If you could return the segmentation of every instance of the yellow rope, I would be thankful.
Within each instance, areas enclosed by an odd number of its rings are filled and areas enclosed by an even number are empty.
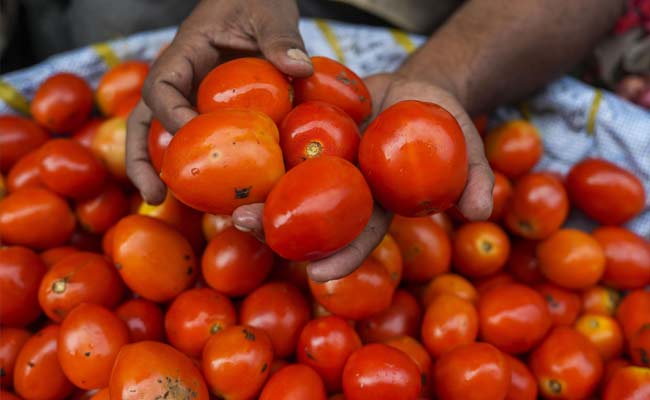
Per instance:
[[[12,86],[3,80],[0,80],[0,99],[11,107],[11,108],[24,114],[30,114],[30,108],[28,100],[17,90]]]
[[[587,122],[587,133],[592,136],[595,132],[595,126],[596,118],[598,111],[602,98],[602,93],[600,89],[596,89],[594,94],[594,98],[591,106],[589,112]]]
[[[110,68],[120,63],[120,60],[111,47],[106,43],[99,43],[91,46],[96,53],[106,64]]]
[[[417,48],[409,36],[405,32],[395,29],[390,29],[390,33],[397,44],[398,44],[409,54],[411,53]]]
[[[325,37],[330,46],[333,50],[339,62],[345,63],[345,59],[344,54],[341,48],[338,40],[333,30],[326,20],[320,19],[315,20],[317,26],[321,31]]]

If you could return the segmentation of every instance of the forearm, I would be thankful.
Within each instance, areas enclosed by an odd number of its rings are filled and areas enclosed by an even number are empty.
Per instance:
[[[457,12],[415,53],[401,67],[399,73],[439,85],[455,94],[470,114],[485,111],[501,104],[517,100],[561,74],[585,57],[601,36],[608,31],[623,10],[623,0],[470,0]]]

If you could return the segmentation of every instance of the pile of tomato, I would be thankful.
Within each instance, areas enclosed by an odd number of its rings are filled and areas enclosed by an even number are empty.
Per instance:
[[[207,75],[195,94],[198,115],[172,136],[154,119],[148,138],[149,160],[169,189],[163,203],[154,206],[143,201],[125,174],[126,118],[139,100],[149,65],[128,60],[105,73],[94,92],[82,78],[65,72],[51,76],[39,87],[31,103],[31,117],[0,116],[0,242],[0,399],[85,399],[398,399],[485,400],[573,399],[650,400],[650,242],[622,226],[648,206],[641,180],[625,169],[603,159],[584,159],[566,174],[533,170],[544,152],[539,132],[527,121],[511,121],[485,133],[485,117],[474,120],[484,139],[486,156],[495,172],[494,206],[488,222],[467,222],[455,206],[468,181],[467,151],[462,129],[452,115],[436,104],[408,100],[396,103],[373,117],[370,94],[362,80],[339,62],[314,56],[314,76],[290,80],[263,59],[243,58],[222,64]],[[308,277],[308,264],[342,250],[360,234],[379,207],[394,213],[389,232],[355,272],[322,283]],[[263,202],[264,239],[234,227],[230,214],[238,207]],[[572,207],[602,225],[590,232],[564,227]]]

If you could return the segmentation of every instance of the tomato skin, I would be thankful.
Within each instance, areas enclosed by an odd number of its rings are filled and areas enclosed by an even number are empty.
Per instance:
[[[506,233],[497,224],[490,222],[470,222],[461,226],[456,230],[453,241],[453,254],[452,258],[455,268],[465,276],[475,278],[488,276],[496,273],[503,268],[508,258],[510,251],[510,242]]]
[[[170,393],[172,398],[189,398],[197,400],[208,400],[209,396],[205,381],[199,370],[189,358],[172,347],[163,343],[150,341],[144,341],[124,346],[119,352],[110,376],[109,391],[111,399],[138,400],[143,398],[143,393],[152,399],[158,396],[162,398],[166,393]]]
[[[511,374],[511,380],[507,395],[503,400],[537,400],[538,388],[537,383],[532,373],[526,365],[520,360],[508,354],[503,354],[510,368]]]
[[[617,308],[621,300],[621,295],[617,290],[602,286],[594,286],[584,291],[581,296],[582,300],[582,312],[592,314],[610,316],[614,316]]]
[[[604,369],[603,377],[600,384],[601,388],[601,392],[603,392],[611,379],[616,372],[620,369],[626,367],[633,365],[627,359],[623,358],[615,358],[609,360],[605,362]]]
[[[479,299],[492,289],[516,282],[513,277],[513,276],[505,272],[501,272],[494,275],[482,278],[476,279],[473,282],[474,285],[478,294]]]
[[[114,116],[121,117],[127,119],[138,103],[142,99],[141,93],[137,92],[133,93],[126,97],[124,99],[117,107],[115,111]]]
[[[230,215],[217,215],[206,213],[204,213],[202,217],[202,230],[205,240],[209,242],[213,237],[219,234],[228,228],[232,226],[232,219]]]
[[[105,73],[100,80],[96,92],[97,103],[103,115],[113,116],[116,112],[122,102],[135,93],[140,93],[149,70],[149,65],[145,62],[134,60],[129,60],[121,63],[115,66]]]
[[[61,246],[49,249],[41,253],[40,256],[46,266],[48,270],[55,264],[61,260],[69,255],[77,253],[79,250],[72,246]]]
[[[581,310],[581,303],[580,296],[576,293],[564,288],[551,284],[544,284],[536,285],[535,289],[543,296],[546,301],[553,325],[556,326],[571,326],[578,317]]]
[[[513,187],[512,185],[506,176],[498,172],[494,172],[495,179],[492,196],[493,196],[493,207],[492,212],[489,218],[489,221],[494,222],[499,222],[502,218],[505,212],[508,203],[513,192]]]
[[[97,234],[103,233],[116,223],[122,217],[128,212],[128,201],[124,193],[120,187],[112,183],[108,183],[97,196],[76,202],[75,211],[79,222],[86,231]]]
[[[503,124],[487,134],[485,138],[485,143],[486,155],[491,167],[509,178],[516,178],[530,171],[537,163],[541,157],[543,152],[543,146],[539,133],[533,124],[524,120],[514,120]]]
[[[130,215],[119,221],[115,229],[113,241],[113,259],[120,274],[126,285],[132,290],[148,300],[159,302],[165,302],[174,298],[193,283],[197,274],[197,266],[191,246],[180,233],[163,222],[150,217],[135,215]]]
[[[341,63],[322,56],[311,57],[313,68],[313,74],[307,78],[294,79],[293,84],[296,105],[309,101],[324,101],[339,107],[345,112],[358,124],[368,119],[372,112],[372,106],[370,94],[363,80],[351,70]]]
[[[400,336],[408,336],[417,337],[419,333],[420,325],[422,318],[422,310],[416,299],[413,295],[402,289],[398,289],[393,296],[391,304],[388,308],[368,318],[357,321],[356,328],[360,336],[364,343],[381,342]]]
[[[605,225],[619,225],[626,222],[638,214],[645,207],[646,195],[640,179],[628,171],[606,160],[600,159],[588,158],[573,166],[567,177],[567,186],[571,200],[575,206],[581,210],[588,216]]]
[[[322,156],[308,160],[295,167],[284,176],[271,191],[264,206],[263,221],[266,242],[271,249],[284,258],[296,261],[310,261],[326,257],[352,242],[363,230],[371,217],[373,205],[372,195],[360,171],[349,162],[341,158],[332,156]]]
[[[91,146],[91,150],[96,157],[101,160],[112,177],[121,182],[127,182],[125,161],[126,143],[126,119],[119,117],[114,117],[103,122],[99,127],[93,139]]]
[[[474,342],[477,338],[479,327],[478,318],[478,314],[475,307],[468,301],[449,294],[439,294],[431,303],[426,310],[423,320],[421,330],[421,335],[423,343],[431,356],[436,359],[444,354],[457,347]]]
[[[518,281],[528,285],[532,285],[542,283],[545,279],[540,270],[536,254],[537,242],[524,239],[512,241],[510,254],[506,266],[506,270]]]
[[[616,227],[600,227],[592,233],[593,237],[598,241],[604,251],[606,260],[605,271],[602,277],[602,281],[609,286],[618,289],[638,289],[650,283],[650,247],[644,239],[632,232],[624,228]]]
[[[605,361],[620,356],[623,350],[623,333],[617,321],[613,318],[608,316],[588,314],[583,314],[578,318],[574,324],[574,329],[584,335],[597,349]]]
[[[162,311],[158,305],[151,301],[143,299],[132,299],[126,301],[116,308],[115,313],[126,325],[129,331],[129,342],[133,343],[141,341],[162,341],[164,337],[164,319]]]
[[[311,367],[301,364],[293,364],[284,367],[277,371],[267,382],[259,398],[261,400],[288,400],[295,399],[326,400],[327,396],[324,384],[321,378]]]
[[[2,157],[0,157],[0,172],[7,173],[18,160],[39,147],[49,139],[48,133],[38,125],[29,119],[17,116],[3,115],[0,118],[0,148],[2,148]]]
[[[68,133],[80,127],[87,119],[93,107],[93,96],[91,88],[81,77],[70,73],[57,73],[46,79],[38,88],[30,105],[31,114],[39,124],[56,133]]]
[[[23,399],[19,397],[11,392],[3,391],[5,390],[0,390],[0,398],[2,398],[4,400],[21,400]]]
[[[100,118],[95,118],[91,117],[79,128],[71,135],[71,138],[81,144],[82,146],[90,149],[94,138],[97,133],[99,128],[104,121],[104,119]]]
[[[642,400],[650,397],[650,369],[638,367],[631,366],[624,367],[616,371],[605,388],[602,399],[605,400]]]
[[[643,290],[634,290],[627,294],[620,303],[616,311],[616,318],[619,322],[623,330],[625,336],[628,340],[634,336],[641,328],[643,326],[650,323],[650,292]]]
[[[474,286],[462,276],[451,273],[446,273],[435,277],[428,283],[421,297],[421,302],[426,309],[436,297],[441,294],[448,294],[457,296],[475,305],[478,300],[478,293]]]
[[[162,125],[158,120],[154,118],[151,123],[148,136],[148,153],[152,164],[156,172],[160,173],[165,152],[173,137]]]
[[[388,210],[407,217],[424,216],[449,209],[459,197],[464,189],[468,171],[465,139],[458,123],[448,111],[436,104],[410,100],[397,103],[381,112],[369,125],[362,137],[359,149],[359,164],[376,200]]]
[[[6,244],[17,244],[39,249],[45,249],[62,245],[71,237],[75,226],[75,218],[64,199],[44,188],[25,188],[10,194],[0,201],[0,240]]]
[[[177,132],[170,143],[163,159],[161,177],[178,200],[198,210],[215,214],[231,214],[236,207],[246,204],[263,202],[270,191],[284,173],[284,168],[281,151],[278,141],[278,131],[272,120],[260,112],[242,109],[224,109],[201,115],[193,119]]]
[[[418,399],[422,386],[420,372],[416,364],[402,351],[384,344],[369,344],[357,350],[351,354],[346,363],[343,372],[343,391],[347,400],[384,399],[400,399],[405,400]]]
[[[40,257],[31,250],[20,246],[0,247],[0,305],[0,325],[5,326],[24,326],[35,320],[41,312],[38,302],[38,286],[46,271],[46,267]]]
[[[385,344],[400,350],[409,356],[419,369],[421,376],[421,380],[423,387],[421,397],[426,396],[430,396],[433,394],[432,379],[432,361],[431,357],[426,350],[423,345],[411,336],[399,336],[384,342]]]
[[[628,345],[628,353],[632,361],[635,365],[650,368],[650,324],[646,324],[639,329],[636,333],[629,338]],[[622,338],[618,339],[622,342]]]
[[[338,107],[322,101],[308,101],[297,106],[287,114],[279,127],[280,137],[280,143],[284,157],[286,169],[290,169],[307,159],[325,155],[336,156],[346,159],[352,163],[356,163],[360,138],[359,130],[354,120]]]
[[[10,193],[14,192],[23,188],[32,187],[46,187],[40,177],[40,168],[41,154],[37,148],[22,157],[14,163],[7,176],[7,188]]]
[[[24,329],[5,327],[3,326],[0,330],[0,370],[2,371],[2,375],[0,378],[0,386],[5,389],[13,387],[13,380],[15,364],[18,354],[25,343],[30,338],[31,333]]]
[[[293,100],[293,90],[287,78],[268,61],[260,58],[245,57],[236,59],[220,64],[207,74],[199,86],[197,96],[197,109],[202,114],[224,109],[233,108],[249,109],[266,114],[278,125],[291,109]]]

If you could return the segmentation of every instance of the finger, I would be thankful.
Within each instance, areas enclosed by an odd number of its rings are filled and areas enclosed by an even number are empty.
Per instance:
[[[233,224],[238,230],[246,232],[252,232],[256,238],[257,238],[264,243],[264,235],[262,219],[264,204],[262,203],[258,203],[254,204],[251,204],[238,207],[233,213],[232,218]]]
[[[154,204],[159,204],[163,202],[166,194],[166,190],[165,186],[152,166],[149,158],[148,149],[148,136],[149,128],[152,118],[151,110],[141,100],[136,106],[130,115],[127,121],[126,151],[125,158],[127,174],[132,182],[140,192],[142,197],[147,203]]]

